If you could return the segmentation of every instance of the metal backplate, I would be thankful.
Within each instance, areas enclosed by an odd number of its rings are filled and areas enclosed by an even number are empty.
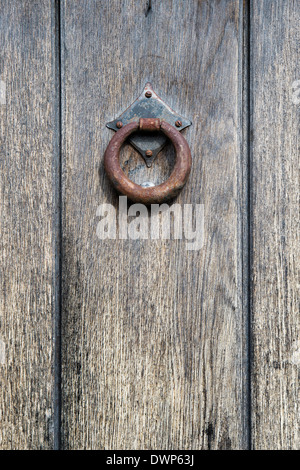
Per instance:
[[[138,122],[140,118],[158,118],[166,121],[180,131],[192,124],[191,121],[181,116],[170,108],[153,90],[151,83],[147,83],[142,94],[120,116],[111,122],[107,123],[107,127],[115,131],[119,130],[119,126],[124,126],[133,121]],[[129,141],[140,153],[144,159],[149,168],[158,154],[166,144],[168,140],[164,134],[160,132],[146,132],[138,131],[130,136]],[[146,155],[146,150],[148,154],[153,153],[150,155]]]

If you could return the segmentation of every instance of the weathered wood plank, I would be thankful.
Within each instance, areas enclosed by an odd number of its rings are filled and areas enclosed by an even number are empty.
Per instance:
[[[64,151],[63,186],[63,303],[62,324],[63,448],[154,449],[244,448],[247,444],[244,351],[241,275],[240,230],[237,220],[240,212],[240,145],[238,130],[240,125],[239,74],[240,1],[218,1],[178,0],[152,1],[152,9],[146,17],[147,1],[79,0],[62,2],[64,95],[63,100]],[[173,108],[193,121],[193,126],[185,132],[191,148],[194,161],[191,179],[176,202],[205,205],[204,249],[187,252],[184,240],[110,240],[100,241],[96,234],[98,205],[106,201],[117,206],[117,198],[105,177],[101,163],[105,149],[112,135],[105,125],[136,98],[148,80]],[[159,171],[166,176],[170,168],[159,158],[154,169],[146,173],[136,152],[126,149],[124,156],[132,178],[140,182],[145,178],[159,182]]]
[[[253,139],[252,146],[253,264],[252,323],[253,335],[252,400],[253,448],[258,449],[300,449],[299,368],[300,364],[299,267],[300,254],[299,181],[299,84],[293,82],[300,79],[300,4],[296,1],[253,1],[251,20],[252,78],[252,123]]]
[[[0,0],[0,77],[3,91],[0,104],[0,160],[1,170],[0,193],[1,214],[0,221],[1,244],[0,257],[0,449],[47,449],[53,447],[53,373],[52,320],[54,265],[53,226],[53,165],[55,121],[54,108],[54,2],[49,0],[34,1],[28,0],[18,1]]]

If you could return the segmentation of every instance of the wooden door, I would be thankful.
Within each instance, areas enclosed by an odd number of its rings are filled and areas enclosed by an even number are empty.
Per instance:
[[[300,4],[295,0],[144,0],[20,0],[0,0],[0,153],[1,157],[0,370],[0,448],[7,449],[248,449],[299,449],[299,218],[299,108],[300,104],[299,47]],[[99,204],[110,204],[119,212],[119,198],[103,171],[103,154],[113,134],[104,124],[118,116],[139,95],[148,80],[167,103],[194,123],[183,132],[192,151],[193,165],[189,180],[175,202],[180,206],[203,207],[203,247],[188,251],[184,238],[135,240],[121,238],[100,240],[97,234]],[[125,144],[121,156],[122,168],[138,184],[149,180],[159,183],[167,178],[174,163],[174,150],[168,144],[150,170],[133,147]]]

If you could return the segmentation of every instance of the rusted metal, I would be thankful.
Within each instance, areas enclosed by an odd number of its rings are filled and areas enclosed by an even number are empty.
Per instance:
[[[135,132],[139,130],[141,125],[150,128],[153,124],[153,119],[143,119],[137,121],[133,121],[119,129],[111,140],[106,150],[104,157],[104,166],[107,174],[111,182],[117,191],[122,194],[127,196],[130,200],[148,205],[154,203],[161,203],[172,199],[180,192],[187,180],[190,172],[192,162],[190,150],[187,141],[183,136],[176,128],[166,121],[154,120],[156,127],[159,124],[160,131],[170,140],[174,146],[176,154],[176,158],[175,165],[171,174],[167,181],[159,185],[150,187],[143,187],[133,182],[128,178],[120,167],[119,156],[121,147],[127,138]]]
[[[139,122],[139,118],[158,118],[167,122],[173,126],[176,126],[176,121],[181,121],[180,131],[191,125],[191,121],[181,116],[169,107],[155,92],[151,84],[147,83],[145,86],[143,91],[137,100],[117,118],[106,125],[115,131],[118,131],[117,123],[122,122],[124,126],[133,121]],[[138,130],[138,131],[130,135],[128,141],[139,151],[148,167],[150,167],[157,156],[167,142],[167,138],[162,132],[154,131],[148,131]],[[147,157],[145,153],[147,149],[152,151],[152,157]],[[146,98],[146,93],[150,98],[152,99]]]
[[[146,150],[145,154],[146,154],[147,157],[151,157],[153,153],[151,150]]]
[[[139,121],[139,130],[144,131],[151,132],[160,130],[160,119],[156,118],[140,118]]]
[[[116,127],[119,129],[123,127],[123,123],[120,121],[119,120],[116,124]]]
[[[179,120],[178,119],[175,123],[176,128],[177,127],[181,127],[182,126],[182,122]]]

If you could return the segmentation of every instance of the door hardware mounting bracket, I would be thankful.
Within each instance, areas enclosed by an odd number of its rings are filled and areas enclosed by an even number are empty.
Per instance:
[[[191,125],[191,121],[181,116],[169,107],[155,92],[149,81],[145,86],[143,91],[139,97],[117,118],[112,121],[107,123],[107,127],[115,131],[132,122],[138,122],[142,118],[157,118],[170,124],[180,131]],[[139,130],[130,136],[128,140],[132,145],[142,156],[146,163],[147,167],[151,167],[153,162],[168,141],[167,137],[162,132],[144,132]]]

